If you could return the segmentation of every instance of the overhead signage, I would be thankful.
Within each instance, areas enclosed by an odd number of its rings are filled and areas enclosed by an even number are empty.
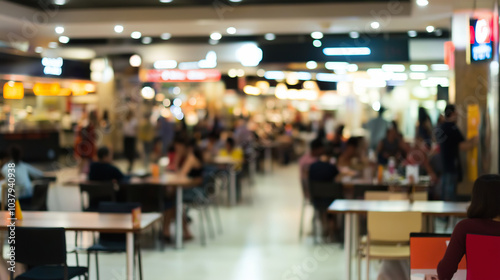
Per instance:
[[[471,63],[485,61],[492,59],[494,52],[493,41],[493,25],[491,19],[481,18],[470,18],[469,30],[469,34],[470,42],[468,50],[468,63]]]
[[[153,70],[145,70],[145,72],[141,73],[141,80],[144,82],[215,82],[221,80],[221,72],[217,70],[213,69],[202,69],[182,70],[178,69],[166,70],[160,70],[157,69]]]

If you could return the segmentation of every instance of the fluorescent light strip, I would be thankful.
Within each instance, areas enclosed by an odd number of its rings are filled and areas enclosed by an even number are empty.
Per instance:
[[[263,76],[267,79],[272,80],[281,80],[285,79],[285,73],[281,71],[266,71],[265,75]]]
[[[325,48],[323,49],[323,53],[328,56],[355,56],[370,55],[371,53],[371,49],[367,47],[348,47],[344,48],[338,47],[333,47],[331,48]]]
[[[404,72],[405,70],[405,66],[401,64],[385,64],[381,67],[383,71],[390,72]]]
[[[414,72],[424,72],[428,71],[428,67],[427,65],[423,65],[413,64],[414,65],[410,65],[410,70]]]
[[[154,68],[157,69],[173,69],[177,67],[177,61],[173,60],[161,60],[154,62]]]
[[[348,81],[352,80],[350,76],[346,75],[342,75],[327,73],[320,73],[316,74],[316,79],[317,81],[328,82],[337,82]]]
[[[435,71],[447,71],[449,70],[449,66],[446,64],[432,64],[431,67],[432,70]]]

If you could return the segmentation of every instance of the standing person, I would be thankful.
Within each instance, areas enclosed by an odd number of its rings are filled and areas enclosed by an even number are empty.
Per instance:
[[[455,106],[450,104],[445,107],[445,122],[440,127],[440,131],[437,140],[440,146],[441,157],[443,166],[442,182],[442,192],[443,200],[450,201],[456,200],[456,191],[457,185],[462,179],[462,170],[459,155],[459,151],[466,151],[472,149],[477,146],[478,140],[477,136],[466,141],[456,124],[458,117]]]
[[[96,153],[96,128],[98,124],[97,111],[91,111],[87,118],[85,114],[80,121],[76,129],[75,146],[75,156],[80,159],[79,164],[79,173],[88,173],[88,168],[90,163],[93,159]]]
[[[431,148],[432,144],[432,124],[429,116],[425,108],[421,107],[419,109],[418,119],[418,123],[416,137],[423,139],[428,148]]]
[[[319,158],[324,152],[323,140],[318,138],[310,142],[310,147],[309,151],[304,154],[299,160],[300,177],[303,194],[306,199],[310,199],[309,192],[308,180],[309,176],[309,169],[310,165],[319,160]]]
[[[141,141],[143,148],[143,153],[144,167],[146,171],[148,171],[150,162],[151,156],[153,149],[155,134],[155,128],[151,121],[149,112],[144,115],[139,124],[139,128],[138,137],[139,141]]]
[[[123,126],[123,132],[124,142],[123,149],[124,155],[128,162],[128,166],[127,170],[129,174],[132,170],[136,152],[137,129],[138,123],[132,111],[129,111],[126,116]]]
[[[389,127],[389,123],[385,120],[384,120],[382,116],[385,111],[385,108],[381,107],[376,118],[371,119],[368,123],[366,123],[364,127],[369,131],[370,139],[370,146],[369,148],[374,151],[376,151],[378,145],[383,138],[384,140],[385,134],[386,132]]]
[[[168,152],[171,145],[174,140],[175,132],[175,124],[171,122],[166,118],[162,116],[161,115],[158,119],[157,123],[158,135],[161,142],[161,148],[160,157],[167,155]]]

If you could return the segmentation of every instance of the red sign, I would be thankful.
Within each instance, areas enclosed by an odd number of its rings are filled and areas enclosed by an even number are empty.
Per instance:
[[[221,72],[217,70],[213,69],[205,69],[183,70],[174,69],[170,70],[146,70],[141,77],[142,82],[213,82],[221,80]]]

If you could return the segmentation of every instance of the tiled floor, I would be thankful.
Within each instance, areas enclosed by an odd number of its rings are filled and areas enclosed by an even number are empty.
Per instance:
[[[302,196],[299,185],[297,164],[284,167],[277,167],[272,174],[258,175],[254,186],[245,188],[245,202],[233,208],[222,207],[223,233],[208,241],[207,246],[202,247],[199,241],[197,213],[193,211],[190,215],[194,219],[191,226],[196,239],[186,244],[184,249],[178,250],[168,247],[162,252],[152,248],[144,248],[143,253],[144,279],[223,280],[285,280],[328,279],[335,280],[344,278],[344,260],[340,244],[314,245],[310,236],[299,240],[298,234],[300,211]],[[52,188],[49,197],[49,210],[80,211],[80,199],[77,187],[65,187],[57,186]],[[125,254],[99,254],[101,280],[118,280],[125,279]],[[311,231],[310,221],[313,211],[309,208],[306,212],[306,233]],[[63,170],[63,176],[67,178],[74,176],[75,169]],[[91,262],[91,279],[96,279],[94,262],[92,257]],[[81,253],[80,264],[87,264],[87,256]],[[74,264],[74,257],[70,256],[67,261]],[[68,243],[74,239],[68,232]],[[376,280],[376,274],[374,270],[371,277]],[[377,269],[378,265],[373,263],[372,268]]]

